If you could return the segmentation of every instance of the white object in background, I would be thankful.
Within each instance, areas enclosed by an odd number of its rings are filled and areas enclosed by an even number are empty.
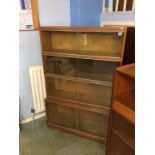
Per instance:
[[[103,0],[102,11],[103,12],[105,12],[105,8],[106,10],[105,5],[105,0]]]
[[[117,12],[112,12],[102,13],[101,15],[101,19],[100,19],[101,21],[100,26],[105,26],[112,25],[116,26],[117,25],[134,26],[135,24],[135,12],[133,11],[128,11],[122,12],[124,11],[119,11]]]
[[[33,101],[35,112],[35,113],[39,113],[45,111],[45,103],[44,99],[46,98],[45,83],[44,73],[43,70],[43,66],[41,65],[37,65],[39,66],[33,66],[29,67],[29,72],[31,84],[32,91]]]
[[[119,1],[120,0],[116,0],[115,11],[117,12],[118,11]]]
[[[133,0],[132,9],[132,11],[135,11],[135,0]]]
[[[20,24],[19,28],[22,29],[28,29],[30,27],[32,29],[33,22],[32,19],[32,11],[30,10],[20,10],[20,14],[19,12],[20,18]]]
[[[123,9],[123,11],[126,11],[127,1],[128,0],[124,0]]]
[[[112,5],[114,5],[113,0],[108,0],[109,6],[108,4],[108,8],[105,7],[105,0],[103,0],[103,6],[102,11],[103,13],[108,12],[122,12],[131,11],[135,11],[135,0],[132,0],[132,4],[132,9],[128,10],[126,10],[127,4],[128,1],[131,1],[131,0],[123,0],[123,8],[122,10],[118,10],[119,4],[122,3],[122,1],[116,0],[115,2],[115,6]],[[114,11],[113,9],[114,7]]]
[[[113,10],[113,0],[109,0],[109,5],[108,12],[112,12]]]

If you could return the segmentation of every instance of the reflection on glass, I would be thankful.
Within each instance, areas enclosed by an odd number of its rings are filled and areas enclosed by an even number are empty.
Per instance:
[[[111,62],[106,62],[93,60],[83,59],[64,58],[60,57],[47,57],[46,61],[47,63],[47,73],[51,74],[55,74],[65,76],[72,77],[83,78],[92,80],[109,81],[109,82],[113,80],[113,74],[115,69],[118,64],[119,63]]]
[[[47,90],[48,96],[52,96],[64,99],[74,100],[82,102],[93,105],[100,106],[110,107],[111,99],[112,87],[107,85],[97,84],[86,82],[81,81],[77,80],[69,80],[61,78],[48,77],[47,80]]]

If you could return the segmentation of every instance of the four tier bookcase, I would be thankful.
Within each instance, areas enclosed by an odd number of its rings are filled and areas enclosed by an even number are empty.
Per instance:
[[[108,126],[109,114],[111,102],[113,79],[113,74],[116,67],[122,64],[125,44],[126,32],[126,27],[111,27],[106,27],[40,27],[40,34],[42,50],[42,54],[45,77],[47,97],[45,101],[46,105],[47,123],[48,127],[60,130],[77,135],[102,142],[107,143]]]

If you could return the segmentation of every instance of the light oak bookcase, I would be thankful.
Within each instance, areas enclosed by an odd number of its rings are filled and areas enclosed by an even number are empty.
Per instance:
[[[49,128],[54,128],[77,135],[102,142],[107,143],[108,125],[110,107],[113,81],[113,74],[116,67],[122,64],[126,35],[126,27],[111,27],[106,27],[40,27],[40,34],[42,50],[42,54],[45,77],[47,97],[45,101],[46,103],[47,124]]]

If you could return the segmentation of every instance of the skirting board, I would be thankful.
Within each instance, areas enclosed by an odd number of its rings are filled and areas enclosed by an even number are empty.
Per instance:
[[[33,121],[33,117],[31,117],[26,119],[25,119],[21,121],[20,120],[20,124],[25,124],[30,122]],[[34,115],[34,120],[36,120],[47,115],[46,114],[45,112],[40,114],[39,114],[35,116]]]

